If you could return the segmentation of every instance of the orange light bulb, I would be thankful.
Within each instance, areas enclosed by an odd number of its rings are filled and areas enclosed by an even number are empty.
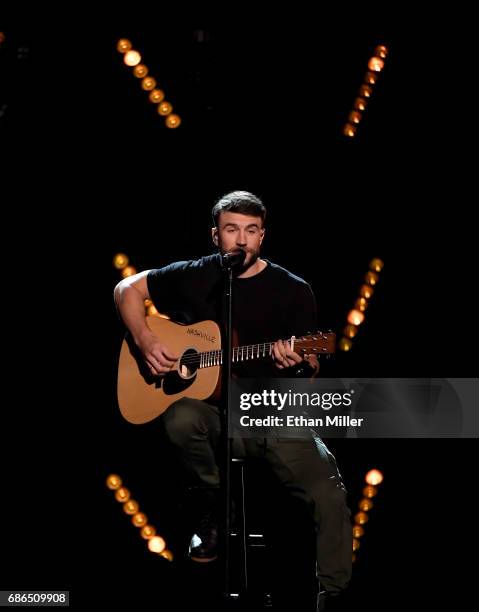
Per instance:
[[[143,64],[139,64],[134,67],[133,72],[134,76],[137,78],[145,78],[148,73],[148,67]]]
[[[178,115],[174,114],[169,114],[166,119],[165,123],[168,128],[176,128],[180,125],[181,121],[181,119]]]
[[[117,490],[121,487],[122,483],[122,482],[121,478],[117,475],[116,474],[112,474],[107,477],[106,482],[107,487],[112,490]]]
[[[166,116],[171,113],[173,108],[171,104],[166,101],[164,101],[158,105],[157,110],[158,113],[163,116]]]
[[[133,67],[138,65],[141,61],[141,56],[139,52],[135,50],[130,50],[125,53],[124,58],[124,63],[128,66]]]
[[[372,469],[366,474],[365,479],[368,485],[376,486],[382,482],[384,478],[382,472],[376,469]]]

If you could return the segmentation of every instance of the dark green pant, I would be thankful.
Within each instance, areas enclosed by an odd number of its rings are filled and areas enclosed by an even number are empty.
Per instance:
[[[264,458],[276,476],[292,495],[301,500],[310,508],[315,521],[317,537],[317,573],[322,587],[329,591],[341,591],[349,584],[352,568],[352,529],[349,510],[346,501],[346,492],[334,457],[318,436],[310,439],[235,439],[234,454]],[[219,471],[215,454],[220,434],[220,420],[218,407],[199,400],[184,398],[171,405],[163,416],[164,427],[171,442],[176,448],[196,487],[219,488]]]

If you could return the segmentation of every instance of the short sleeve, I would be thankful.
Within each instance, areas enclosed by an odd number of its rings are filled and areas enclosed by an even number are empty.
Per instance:
[[[150,297],[158,311],[170,315],[172,311],[176,308],[180,299],[181,293],[182,280],[187,262],[176,262],[160,268],[151,270],[147,276],[147,286]]]

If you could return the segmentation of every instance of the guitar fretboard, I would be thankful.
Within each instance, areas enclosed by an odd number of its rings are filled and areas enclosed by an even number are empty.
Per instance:
[[[282,341],[289,342],[291,347],[296,353],[305,352],[318,354],[331,353],[334,348],[329,341],[330,334],[319,333],[305,337],[299,337],[293,336]],[[223,365],[223,349],[201,352],[193,352],[191,348],[181,359],[181,365],[197,369]],[[235,363],[270,357],[272,355],[274,342],[266,342],[262,343],[234,347],[232,353],[232,362]]]
[[[274,342],[267,342],[256,344],[243,346],[234,348],[233,351],[232,361],[233,363],[255,359],[263,358],[272,354],[272,349]],[[199,368],[209,367],[213,366],[222,365],[223,361],[223,349],[204,352],[198,354],[199,362]]]

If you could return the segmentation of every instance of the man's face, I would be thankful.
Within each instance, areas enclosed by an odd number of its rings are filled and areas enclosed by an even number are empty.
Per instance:
[[[264,234],[261,217],[251,216],[233,212],[227,211],[220,213],[218,221],[219,227],[212,230],[213,241],[219,247],[222,254],[235,251],[242,248],[246,253],[246,258],[242,269],[245,270],[255,263],[259,256],[261,244],[263,240]]]

